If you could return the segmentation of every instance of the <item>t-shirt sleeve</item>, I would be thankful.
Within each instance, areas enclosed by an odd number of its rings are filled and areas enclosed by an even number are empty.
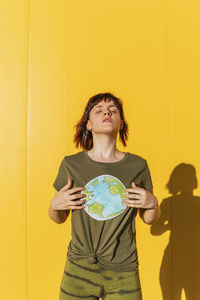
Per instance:
[[[148,191],[152,193],[153,193],[153,187],[152,180],[150,172],[147,161],[145,159],[145,165],[146,163],[142,176],[142,180],[143,188]]]
[[[66,158],[63,158],[63,159],[60,164],[57,175],[53,184],[53,187],[58,191],[64,186],[67,184],[68,180],[67,172],[66,167]]]

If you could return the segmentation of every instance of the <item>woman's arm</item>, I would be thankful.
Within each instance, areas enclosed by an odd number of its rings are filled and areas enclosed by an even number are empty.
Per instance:
[[[54,221],[59,224],[65,222],[68,216],[69,216],[70,210],[74,210],[75,209],[79,210],[84,208],[83,204],[84,204],[86,200],[84,199],[79,200],[79,199],[84,197],[87,195],[79,193],[77,195],[77,192],[85,190],[85,188],[84,187],[80,187],[70,188],[72,184],[71,178],[68,178],[68,183],[58,191],[55,191],[55,195],[52,199],[49,206],[48,213],[50,218]]]
[[[144,222],[145,223],[150,225],[157,221],[159,219],[160,215],[160,209],[157,198],[152,194],[151,194],[152,196],[150,197],[155,197],[155,207],[149,208],[139,208],[139,214],[141,218]]]
[[[130,207],[135,207],[139,209],[139,214],[142,220],[147,224],[151,224],[155,222],[160,216],[160,209],[157,198],[151,193],[148,191],[142,188],[136,186],[134,182],[132,182],[132,190],[131,188],[125,189],[125,192],[132,192],[124,195],[125,199],[124,200],[125,204]]]
[[[52,207],[52,203],[56,200],[54,199],[58,196],[59,192],[55,191],[55,194],[50,203],[48,210],[48,214],[51,219],[55,222],[59,224],[60,224],[66,221],[66,220],[70,213],[70,210],[54,210],[53,205]]]

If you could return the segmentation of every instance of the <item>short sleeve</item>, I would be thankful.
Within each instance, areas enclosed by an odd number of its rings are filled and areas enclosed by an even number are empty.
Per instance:
[[[146,159],[145,161],[145,168],[142,175],[142,180],[143,188],[148,191],[152,193],[153,193],[153,187],[152,180],[149,168]]]
[[[64,186],[67,184],[68,180],[67,172],[66,167],[66,160],[64,157],[60,164],[56,178],[53,184],[53,187],[58,191]]]

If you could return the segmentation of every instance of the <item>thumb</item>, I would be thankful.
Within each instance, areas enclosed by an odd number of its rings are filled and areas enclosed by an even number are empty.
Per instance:
[[[71,178],[68,178],[68,183],[64,186],[62,187],[61,191],[64,191],[69,189],[72,183]]]
[[[134,188],[138,188],[137,187],[134,182],[133,180],[132,182],[132,186],[133,190]]]

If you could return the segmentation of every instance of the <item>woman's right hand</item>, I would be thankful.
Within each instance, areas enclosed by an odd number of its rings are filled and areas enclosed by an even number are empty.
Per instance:
[[[74,210],[78,209],[79,210],[84,208],[83,204],[84,204],[86,200],[84,199],[80,199],[86,196],[87,195],[79,193],[77,194],[73,194],[79,191],[81,191],[85,189],[84,187],[78,187],[70,188],[72,182],[70,178],[68,178],[68,183],[62,188],[61,188],[59,192],[57,190],[55,194],[50,203],[50,208],[53,210],[70,210],[70,209]],[[79,199],[81,200],[75,200],[78,199]]]

